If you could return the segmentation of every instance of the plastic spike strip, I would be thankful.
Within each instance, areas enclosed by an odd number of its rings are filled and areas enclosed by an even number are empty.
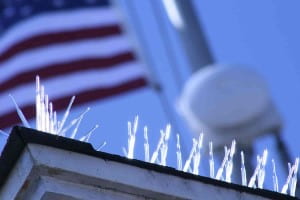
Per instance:
[[[72,120],[67,126],[66,124],[75,96],[72,97],[66,110],[61,120],[58,120],[56,111],[54,111],[52,102],[49,101],[49,97],[45,92],[44,86],[40,84],[40,79],[37,75],[36,80],[36,129],[40,131],[51,133],[56,135],[65,136],[69,135],[72,139],[76,138],[80,124],[86,114],[90,109],[89,107],[76,118]],[[233,171],[233,160],[236,150],[236,141],[233,140],[229,149],[226,145],[224,148],[224,157],[220,166],[215,175],[215,166],[213,152],[213,143],[209,141],[209,163],[210,177],[219,180],[225,181],[229,183],[232,182],[231,178]],[[183,166],[183,160],[181,150],[180,139],[179,134],[176,135],[177,141],[176,145],[177,169],[186,172],[192,173],[198,176],[201,158],[201,150],[203,147],[203,133],[201,133],[197,139],[193,138],[193,144],[188,157]],[[145,161],[165,166],[167,165],[168,146],[168,142],[171,135],[171,125],[167,124],[165,130],[160,130],[160,137],[152,156],[150,156],[150,150],[148,138],[148,129],[146,125],[144,128],[144,141]],[[268,152],[266,148],[261,155],[257,155],[257,165],[248,183],[247,180],[244,153],[243,151],[240,152],[241,160],[241,177],[242,185],[254,188],[259,188],[263,189],[264,182],[266,174],[265,168],[267,164]],[[295,196],[296,191],[297,179],[299,164],[299,160],[298,156],[295,160],[294,164],[288,163],[288,169],[289,173],[284,185],[279,190],[278,178],[276,172],[275,162],[272,158],[273,174],[272,172],[273,184],[273,191],[278,192]],[[133,122],[128,121],[128,145],[127,149],[123,148],[124,153],[127,158],[132,159],[134,158],[134,151],[139,118],[136,116]],[[30,125],[22,112],[13,96],[9,95],[15,106],[18,115],[24,126],[30,128]],[[100,125],[95,125],[89,132],[79,139],[81,141],[88,142],[91,136]],[[103,144],[96,150],[100,150],[107,144],[104,141]],[[7,136],[9,135],[5,132],[0,130],[0,134]]]
[[[36,93],[35,97],[36,119],[36,130],[50,133],[56,135],[63,136],[67,136],[66,134],[71,130],[70,138],[75,139],[80,124],[83,119],[85,114],[91,109],[88,108],[78,117],[74,119],[66,126],[65,125],[69,116],[72,105],[75,99],[75,96],[72,97],[66,110],[61,121],[58,120],[56,111],[54,111],[53,107],[53,103],[49,101],[49,97],[45,92],[45,88],[40,82],[39,76],[36,76]],[[16,101],[12,95],[9,96],[14,104],[18,115],[23,125],[28,128],[31,128],[25,116],[19,107]],[[79,139],[80,141],[88,142],[93,132],[97,129],[99,125],[95,125],[89,132]],[[0,131],[1,134],[8,136],[8,134],[3,131]],[[105,141],[101,147],[102,149],[106,143]]]

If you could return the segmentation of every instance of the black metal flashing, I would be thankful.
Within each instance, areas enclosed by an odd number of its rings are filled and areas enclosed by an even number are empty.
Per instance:
[[[200,182],[238,191],[242,193],[248,193],[276,200],[297,200],[297,198],[263,189],[255,189],[236,184],[229,183],[205,177],[183,172],[170,167],[165,167],[133,159],[128,159],[124,157],[103,152],[96,151],[91,144],[59,136],[54,135],[23,127],[17,126],[13,128],[0,158],[0,188],[4,185],[6,180],[21,154],[26,145],[31,143],[49,146],[78,153],[96,157],[103,159],[134,166],[141,168],[175,176]]]

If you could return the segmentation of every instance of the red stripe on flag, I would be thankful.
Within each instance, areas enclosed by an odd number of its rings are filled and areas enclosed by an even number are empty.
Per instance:
[[[87,28],[76,30],[60,32],[52,33],[47,33],[39,35],[34,36],[17,43],[10,47],[4,52],[0,55],[0,63],[6,60],[23,51],[39,47],[53,44],[62,43],[79,40],[93,38],[97,38],[121,34],[121,30],[119,26],[120,25],[106,25],[108,26],[95,27],[91,28]]]
[[[23,84],[29,83],[35,79],[36,75],[39,75],[43,80],[47,80],[49,78],[70,73],[75,72],[86,70],[97,69],[101,69],[112,68],[119,64],[128,62],[136,60],[132,52],[125,52],[114,56],[102,58],[88,58],[79,60],[75,60],[70,62],[64,63],[60,63],[47,66],[22,73],[14,76],[0,85],[0,94],[8,90]]]
[[[100,99],[102,99],[115,95],[123,93],[127,91],[140,88],[146,85],[147,83],[145,79],[143,78],[139,78],[113,87],[107,88],[100,88],[92,90],[87,90],[83,92],[76,94],[76,99],[73,105],[75,105],[73,106],[79,105]],[[0,124],[0,128],[3,129],[11,126],[20,122],[19,118],[16,111],[13,111],[8,113],[1,116]],[[56,111],[60,111],[66,109],[66,108],[71,97],[63,97],[52,101]],[[34,118],[35,116],[35,105],[28,105],[21,108],[28,120]]]

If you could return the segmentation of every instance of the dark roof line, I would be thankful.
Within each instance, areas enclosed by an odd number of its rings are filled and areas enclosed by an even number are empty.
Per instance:
[[[26,145],[31,143],[44,145],[91,156],[101,158],[101,159],[113,161],[141,168],[175,176],[183,178],[202,182],[207,184],[216,185],[222,187],[256,195],[276,200],[296,200],[297,198],[263,189],[255,189],[236,184],[229,183],[205,177],[183,172],[170,167],[166,167],[133,159],[128,159],[124,157],[103,152],[96,151],[90,143],[80,142],[80,141],[67,138],[50,134],[27,128],[18,126],[14,126],[0,158],[0,187],[3,186],[10,172],[16,163]]]

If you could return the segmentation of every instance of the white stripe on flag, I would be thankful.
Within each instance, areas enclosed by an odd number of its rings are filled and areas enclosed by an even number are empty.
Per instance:
[[[124,83],[128,81],[137,79],[145,76],[145,72],[138,62],[134,61],[134,62],[122,64],[117,67],[112,68],[103,70],[92,70],[79,72],[66,75],[62,76],[57,76],[54,78],[43,81],[42,79],[42,84],[45,85],[46,92],[49,96],[50,100],[53,99],[70,95],[71,96],[82,91],[98,88],[103,88],[115,86]],[[10,101],[8,94],[12,94],[15,98],[17,102],[20,107],[27,104],[34,103],[34,98],[35,90],[34,83],[30,84],[23,85],[6,93],[7,94],[0,95],[0,102],[5,102]],[[0,113],[4,114],[14,109],[13,103],[6,103],[5,106],[0,106]]]
[[[99,58],[110,57],[118,54],[124,52],[130,51],[132,48],[127,39],[124,35],[120,35],[122,36],[109,37],[98,39],[81,40],[76,42],[65,43],[52,45],[32,50],[26,51],[0,65],[0,84],[9,79],[16,74],[22,73],[23,72],[41,68],[45,66],[53,64],[60,63],[77,60],[83,58]]]
[[[12,45],[18,42],[33,36],[42,34],[47,33],[76,30],[83,28],[102,26],[114,24],[119,24],[119,21],[113,8],[106,7],[101,8],[82,8],[78,10],[68,11],[70,10],[62,11],[57,11],[53,13],[43,14],[35,16],[27,20],[21,22],[10,29],[3,35],[0,41],[0,53],[2,53],[8,48]]]

